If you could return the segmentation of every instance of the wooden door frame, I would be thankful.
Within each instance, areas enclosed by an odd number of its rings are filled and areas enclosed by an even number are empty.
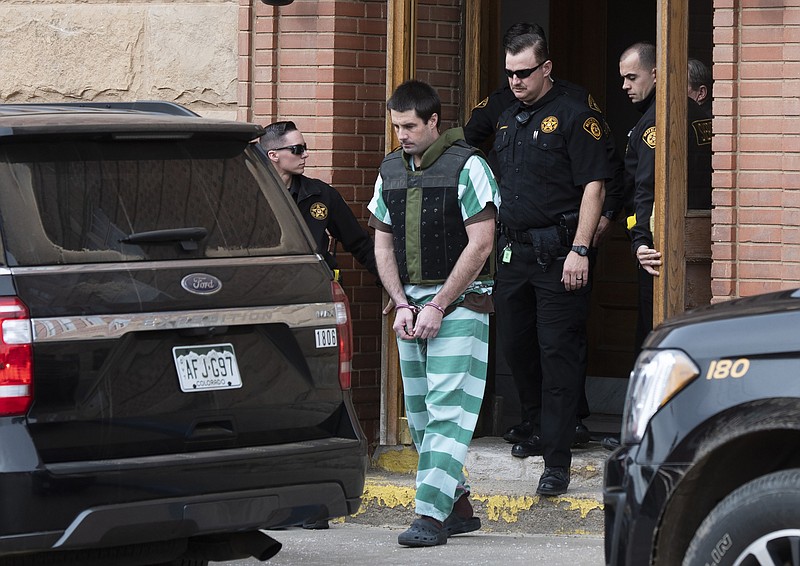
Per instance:
[[[400,84],[414,76],[416,65],[416,16],[417,0],[388,0],[387,31],[386,100]],[[381,445],[400,445],[401,433],[399,424],[402,411],[402,381],[399,370],[399,359],[395,336],[392,326],[395,313],[382,317],[380,417],[379,441]],[[385,121],[385,144],[384,153],[388,154],[396,145],[396,139],[388,112]],[[384,290],[383,294],[384,304],[388,301],[388,296]]]
[[[463,79],[462,124],[466,123],[470,117],[474,106],[496,88],[496,79],[497,65],[490,57],[491,50],[484,49],[485,45],[499,44],[499,31],[498,27],[499,4],[500,0],[465,0],[465,32],[463,62],[464,68]]]
[[[656,165],[654,215],[654,244],[662,253],[662,264],[659,277],[654,279],[653,327],[665,319],[685,311],[685,283],[686,273],[684,239],[686,226],[687,146],[687,69],[689,0],[657,0],[657,67],[656,90],[656,121],[657,143],[655,153]]]
[[[464,69],[470,71],[463,74],[464,80],[463,90],[464,94],[464,100],[462,106],[462,123],[466,123],[471,110],[478,101],[482,100],[482,90],[483,83],[480,71],[486,67],[481,64],[482,52],[486,51],[481,49],[482,43],[481,24],[481,0],[465,0],[465,31],[464,54]],[[470,61],[475,63],[470,65]]]

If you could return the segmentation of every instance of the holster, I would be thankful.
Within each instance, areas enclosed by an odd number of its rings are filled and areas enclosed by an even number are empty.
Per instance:
[[[571,247],[575,237],[578,225],[579,213],[577,212],[565,213],[561,214],[559,221],[559,237],[560,235],[562,245],[566,247]]]
[[[558,227],[553,226],[548,228],[531,229],[526,231],[530,238],[536,260],[543,271],[546,271],[551,263],[561,255],[563,247]]]
[[[569,247],[563,243],[562,228],[556,225],[545,228],[532,228],[525,230],[515,230],[504,227],[502,227],[501,231],[509,241],[531,246],[538,265],[545,271],[554,260],[567,254]]]

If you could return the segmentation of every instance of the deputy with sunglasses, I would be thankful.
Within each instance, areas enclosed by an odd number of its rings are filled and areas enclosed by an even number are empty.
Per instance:
[[[511,28],[504,38],[505,64],[509,85],[517,101],[500,116],[494,142],[499,167],[501,203],[499,215],[502,228],[498,243],[499,259],[495,299],[500,347],[517,383],[526,380],[541,388],[540,436],[545,467],[536,491],[544,496],[566,493],[570,482],[571,446],[575,433],[575,417],[584,371],[585,347],[584,330],[588,314],[590,285],[588,252],[603,208],[605,180],[613,177],[606,150],[606,133],[600,113],[556,88],[550,78],[552,68],[545,36],[528,28]]]
[[[519,396],[521,417],[519,423],[511,426],[502,437],[513,445],[511,452],[513,456],[522,458],[543,454],[539,429],[539,416],[541,409],[541,384],[524,375],[514,375]],[[605,145],[606,153],[613,172],[613,178],[606,183],[606,191],[602,214],[589,251],[591,278],[597,256],[597,249],[610,231],[611,225],[624,206],[624,165],[608,126],[604,119],[602,127],[606,130]],[[469,120],[464,127],[465,141],[476,147],[484,147],[485,143],[493,141],[497,120],[503,112],[519,102],[507,81],[504,86],[496,90],[474,107]],[[591,414],[585,392],[585,374],[589,359],[583,359],[584,380],[581,386],[573,447],[587,444],[591,439],[590,432],[582,421]],[[551,75],[550,79],[554,88],[600,112],[599,107],[589,92],[583,87]],[[507,33],[511,35],[533,34],[546,38],[543,28],[535,23],[522,22],[512,25]],[[490,150],[487,159],[495,172],[499,174],[496,152]],[[526,73],[518,72],[518,76]]]
[[[357,261],[373,275],[378,278],[373,242],[366,230],[361,226],[348,205],[335,189],[323,181],[307,177],[303,175],[309,151],[303,136],[292,121],[281,121],[267,125],[260,144],[293,197],[317,244],[317,250],[325,259],[332,270],[338,275],[338,266],[335,255],[337,241],[341,242],[344,249],[353,255]]]

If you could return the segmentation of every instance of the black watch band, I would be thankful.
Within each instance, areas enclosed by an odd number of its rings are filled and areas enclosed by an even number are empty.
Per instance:
[[[587,257],[589,249],[585,246],[579,245],[574,245],[571,247],[571,251],[572,251],[583,257]]]

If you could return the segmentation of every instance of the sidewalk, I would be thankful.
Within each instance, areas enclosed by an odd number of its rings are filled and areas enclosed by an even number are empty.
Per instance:
[[[511,445],[496,437],[484,437],[473,440],[466,462],[466,468],[472,493],[471,497],[476,515],[481,518],[484,532],[522,532],[532,534],[603,534],[602,488],[604,463],[610,452],[602,448],[598,442],[592,441],[584,448],[573,449],[570,489],[566,494],[555,497],[543,497],[536,494],[536,486],[545,466],[541,457],[515,458],[510,455]],[[358,513],[345,519],[352,522],[384,526],[408,525],[414,518],[414,498],[417,455],[413,447],[379,447],[368,471],[362,506]]]

